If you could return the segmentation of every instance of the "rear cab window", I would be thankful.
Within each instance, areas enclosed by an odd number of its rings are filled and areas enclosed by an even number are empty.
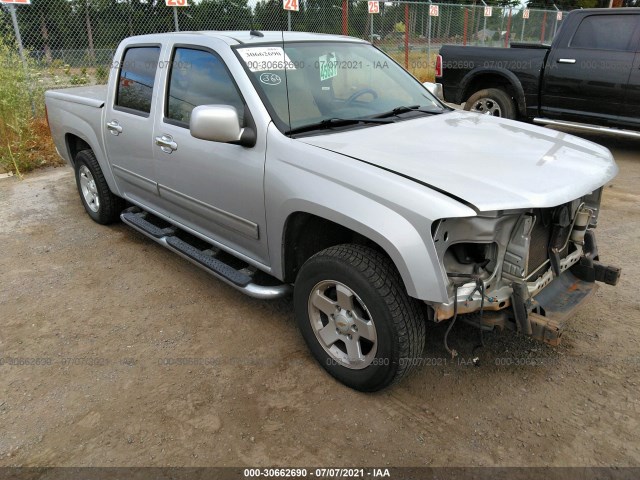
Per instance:
[[[631,15],[625,14],[615,15],[609,14],[607,15],[591,15],[584,18],[578,27],[570,43],[570,47],[599,50],[624,51],[634,51],[636,46],[636,37],[634,34],[639,26],[638,15]]]
[[[151,110],[152,96],[156,80],[160,50],[160,46],[134,46],[126,49],[123,55],[119,71],[116,96],[114,107],[115,109],[143,116],[148,116]]]

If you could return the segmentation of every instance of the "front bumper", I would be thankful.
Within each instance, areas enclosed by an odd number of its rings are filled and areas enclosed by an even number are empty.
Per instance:
[[[513,288],[509,285],[504,285],[501,287],[485,293],[484,304],[482,301],[482,297],[476,286],[476,282],[469,282],[458,288],[456,297],[457,303],[457,313],[460,314],[472,313],[480,310],[481,306],[487,311],[497,311],[505,309],[512,305]],[[535,281],[526,283],[527,290],[530,297],[534,297],[552,282],[554,278],[553,270],[550,267],[546,272]],[[435,308],[435,314],[434,318],[437,322],[449,319],[454,316],[454,300],[452,296],[449,302],[438,304]],[[578,264],[583,255],[583,251],[581,247],[560,261],[560,271],[565,272],[573,266]]]
[[[597,280],[615,286],[620,278],[620,268],[604,265],[592,259],[597,257],[597,249],[585,255],[581,247],[560,262],[560,275],[556,277],[550,269],[534,282],[524,283],[513,282],[489,293],[485,293],[484,302],[475,282],[467,283],[457,289],[457,310],[452,297],[450,303],[436,305],[434,320],[439,321],[453,317],[455,312],[466,322],[485,330],[502,329],[513,330],[531,337],[536,340],[555,346],[559,344],[566,325],[578,308],[598,290]]]

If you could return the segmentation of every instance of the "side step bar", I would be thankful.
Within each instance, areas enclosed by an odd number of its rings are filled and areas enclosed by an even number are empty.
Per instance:
[[[197,263],[223,277],[235,285],[241,287],[245,287],[251,283],[252,278],[248,275],[231,267],[212,256],[207,255],[198,249],[177,237],[176,236],[166,237],[167,246],[177,253],[181,254],[187,257],[192,261]]]
[[[640,139],[640,132],[636,131],[621,129],[575,122],[548,119],[546,118],[534,118],[532,122],[542,125],[548,125],[565,127],[578,129],[579,130],[610,135],[631,138]]]
[[[291,293],[291,286],[286,284],[262,285],[255,283],[252,275],[244,270],[239,270],[225,263],[216,257],[212,250],[202,250],[192,245],[177,236],[178,230],[175,226],[160,227],[149,221],[150,214],[135,207],[124,210],[120,216],[122,221],[136,230],[196,265],[236,289],[252,297],[262,299],[273,299],[283,297]]]

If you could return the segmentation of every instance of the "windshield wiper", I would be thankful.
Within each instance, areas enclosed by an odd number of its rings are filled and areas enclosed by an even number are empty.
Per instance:
[[[307,132],[315,130],[329,129],[335,127],[354,125],[361,123],[372,124],[384,124],[393,123],[393,120],[386,120],[375,118],[330,118],[321,121],[290,129],[287,133],[290,134],[295,134]]]
[[[425,109],[420,107],[420,105],[414,105],[412,106],[400,106],[393,109],[387,112],[376,115],[371,118],[384,118],[398,115],[410,112],[419,112],[429,114],[438,114],[444,112],[444,110],[439,108],[433,109]]]

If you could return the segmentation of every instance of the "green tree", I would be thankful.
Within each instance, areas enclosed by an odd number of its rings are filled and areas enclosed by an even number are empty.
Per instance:
[[[251,28],[252,16],[252,12],[246,0],[204,0],[199,3],[192,3],[181,17],[181,29],[196,30],[245,30]]]
[[[26,48],[36,53],[41,52],[45,61],[50,62],[54,59],[54,50],[73,49],[75,44],[71,30],[72,29],[74,13],[71,4],[65,0],[32,0],[31,5],[16,8],[23,43]]]

